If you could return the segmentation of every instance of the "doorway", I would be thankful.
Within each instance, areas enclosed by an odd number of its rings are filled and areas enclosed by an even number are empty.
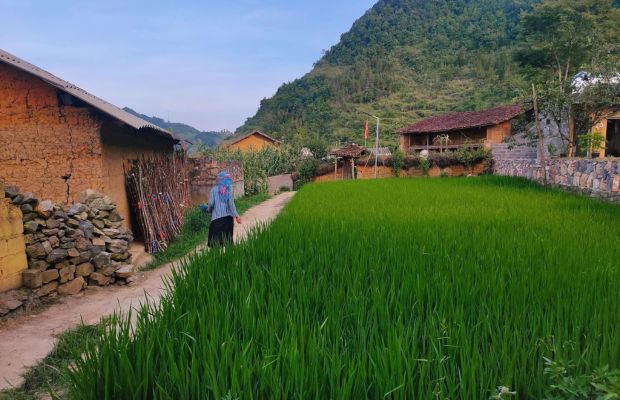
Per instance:
[[[620,157],[620,118],[615,119],[607,119],[606,145],[606,151],[605,155],[608,157]]]

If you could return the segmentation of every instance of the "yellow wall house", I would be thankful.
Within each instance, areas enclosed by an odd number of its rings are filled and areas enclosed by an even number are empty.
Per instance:
[[[281,142],[259,131],[255,131],[228,144],[228,148],[232,150],[239,150],[243,152],[254,150],[261,150],[267,147],[275,148],[280,146]]]
[[[5,198],[4,184],[0,179],[0,293],[12,289],[20,287],[22,283],[22,271],[26,270],[27,266],[27,262],[23,232],[22,211],[13,205],[10,200]]]

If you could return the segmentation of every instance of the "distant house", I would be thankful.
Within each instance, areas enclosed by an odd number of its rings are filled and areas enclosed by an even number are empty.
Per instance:
[[[601,157],[620,157],[620,113],[609,110],[601,110],[603,115],[608,114],[595,124],[590,131],[591,134],[597,134],[603,137],[604,143],[600,149],[590,149]],[[573,79],[572,84],[576,93],[580,93],[589,87],[601,84],[612,84],[616,85],[620,84],[620,74],[616,74],[609,78],[605,78],[591,74],[585,71],[581,71]],[[588,149],[578,149],[582,155],[586,153]],[[570,124],[574,127],[574,121]],[[579,138],[575,138],[577,142]]]
[[[278,147],[282,144],[280,141],[265,134],[259,131],[255,131],[251,133],[242,137],[227,143],[227,147],[232,150],[239,150],[243,152],[254,150],[261,150],[268,147],[272,147],[273,148]]]
[[[0,180],[4,180],[6,184],[18,186],[21,191],[33,192],[39,199],[48,199],[58,203],[72,203],[78,201],[80,193],[87,189],[98,190],[108,195],[117,203],[119,211],[129,224],[129,208],[123,166],[125,162],[136,159],[143,155],[160,154],[171,154],[177,141],[170,133],[131,114],[7,52],[0,50],[0,171]]]
[[[489,147],[494,144],[501,143],[512,134],[512,126],[511,121],[525,112],[521,106],[515,105],[505,105],[482,111],[459,112],[440,115],[424,119],[414,124],[399,130],[401,151],[407,152],[425,150],[439,150],[442,146],[436,142],[436,138],[441,135],[449,135],[449,142],[447,146],[443,145],[443,148],[456,149],[465,145],[473,147]]]

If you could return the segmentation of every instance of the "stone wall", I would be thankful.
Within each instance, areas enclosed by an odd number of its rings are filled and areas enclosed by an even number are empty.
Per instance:
[[[620,202],[620,158],[612,159],[551,159],[546,161],[547,180],[550,184],[570,190],[583,193],[591,196]],[[536,160],[496,160],[494,164],[494,171],[496,175],[516,176],[528,178],[539,182],[543,181],[544,175],[541,163]]]
[[[101,123],[99,118],[91,114],[88,107],[62,105],[57,90],[41,80],[12,67],[0,63],[0,136],[4,138],[0,151],[0,175],[7,185],[16,185],[23,189],[53,201],[70,203],[76,201],[81,191],[91,188],[102,190],[103,179],[101,164],[101,144],[99,133]]]
[[[57,294],[64,295],[76,294],[88,285],[106,286],[111,283],[126,283],[133,278],[134,268],[130,263],[129,245],[133,239],[132,232],[122,226],[122,217],[111,199],[96,191],[88,190],[80,195],[81,201],[69,206],[54,204],[51,200],[40,201],[30,192],[22,193],[15,187],[7,186],[3,191],[14,205],[20,206],[21,211],[20,226],[23,230],[22,242],[26,245],[21,254],[24,260],[27,256],[27,269],[23,270],[21,275],[24,286],[33,290],[36,296],[41,297]]]
[[[194,206],[208,201],[209,195],[212,188],[216,183],[217,176],[221,171],[226,170],[230,173],[233,181],[233,190],[235,199],[244,195],[244,182],[243,163],[239,161],[220,162],[205,158],[191,158],[187,161],[191,169],[190,174],[190,189],[191,201]]]
[[[27,261],[25,253],[25,246],[23,234],[22,212],[19,207],[15,206],[12,202],[10,198],[5,198],[4,184],[0,180],[0,293],[8,290],[17,288],[22,285],[22,273],[27,267]]]

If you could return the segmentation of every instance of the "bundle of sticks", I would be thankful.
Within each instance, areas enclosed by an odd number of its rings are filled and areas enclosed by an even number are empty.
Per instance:
[[[150,253],[155,253],[166,249],[169,243],[180,234],[185,210],[190,205],[189,170],[187,163],[187,157],[185,152],[176,152],[171,155],[144,156],[125,165],[125,173],[127,190],[132,213],[134,214],[145,241],[145,249]]]

